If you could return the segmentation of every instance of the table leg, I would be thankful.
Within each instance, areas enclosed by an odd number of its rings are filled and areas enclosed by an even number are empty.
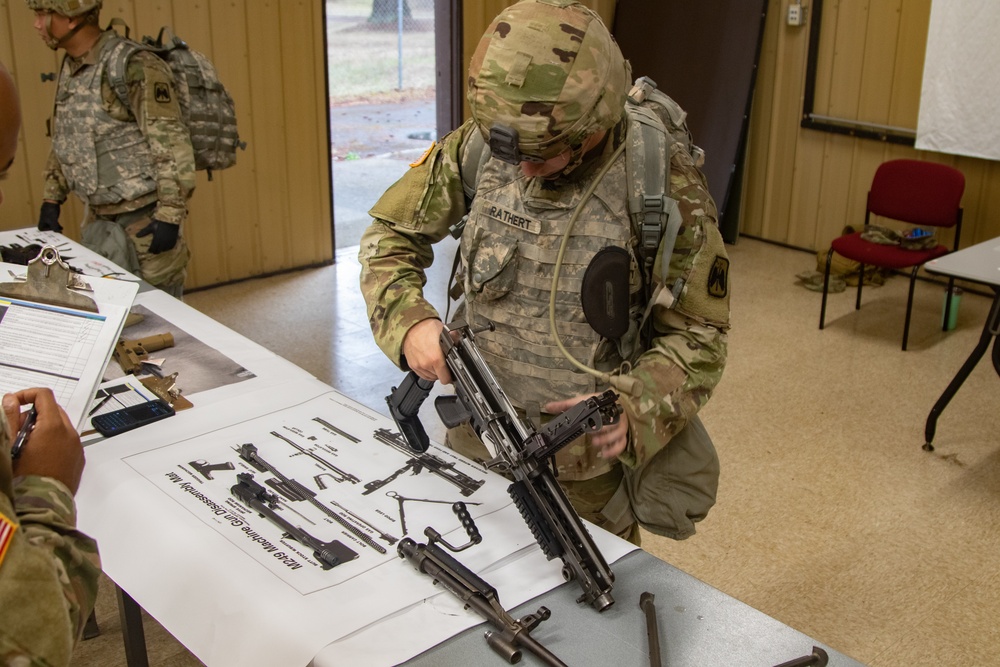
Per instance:
[[[126,658],[126,664],[130,667],[148,667],[148,658],[147,654],[140,606],[122,589],[116,585],[116,590]]]
[[[997,336],[1000,331],[1000,291],[997,292],[978,344],[944,392],[933,407],[927,419],[925,427],[925,443],[922,448],[927,451],[934,451],[933,442],[938,418],[985,353],[991,341],[995,341],[992,356],[993,365],[1000,375],[1000,349],[996,341]]]

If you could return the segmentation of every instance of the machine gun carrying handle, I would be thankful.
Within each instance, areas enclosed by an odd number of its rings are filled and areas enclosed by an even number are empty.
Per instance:
[[[442,535],[432,527],[428,526],[424,532],[428,539],[428,544],[431,545],[438,543],[446,547],[449,551],[457,553],[478,544],[482,542],[482,537],[475,523],[464,502],[458,501],[451,506],[453,511],[459,519],[469,538],[469,542],[459,547],[454,546],[444,539]]]

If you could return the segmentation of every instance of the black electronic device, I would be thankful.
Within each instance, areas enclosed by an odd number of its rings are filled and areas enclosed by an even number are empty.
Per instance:
[[[155,400],[149,402],[137,404],[107,413],[94,416],[91,421],[95,429],[107,438],[139,427],[173,415],[175,411],[172,407],[162,400]]]

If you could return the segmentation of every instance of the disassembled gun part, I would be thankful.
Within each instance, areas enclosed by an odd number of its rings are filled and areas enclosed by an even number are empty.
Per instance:
[[[456,553],[462,551],[482,542],[482,537],[473,519],[469,513],[464,502],[459,501],[454,503],[452,506],[453,511],[459,519],[469,538],[467,543],[458,547],[454,546],[447,542],[439,532],[430,526],[426,527],[424,533],[428,538],[430,544],[437,542],[441,543],[452,552]]]
[[[812,654],[791,660],[775,666],[776,667],[825,667],[828,663],[828,654],[821,648],[814,646]]]
[[[357,558],[357,553],[339,541],[324,542],[288,522],[274,511],[278,501],[278,497],[253,480],[253,475],[249,473],[240,473],[236,476],[239,482],[231,487],[231,493],[243,503],[284,530],[289,537],[313,550],[313,556],[317,559],[324,570],[330,569],[344,563]]]
[[[649,659],[651,667],[661,667],[661,657],[658,628],[656,613],[654,603],[655,596],[652,593],[644,592],[640,595],[639,606],[644,612],[646,621],[649,651]]]
[[[430,503],[437,504],[453,504],[454,501],[430,499],[425,499],[405,497],[394,491],[387,491],[386,496],[393,498],[397,501],[399,507],[400,521],[402,532],[404,536],[408,533],[405,520],[404,505],[405,501]],[[466,504],[475,505],[479,505],[482,503],[463,503],[463,508]]]
[[[410,538],[400,540],[397,550],[401,558],[405,558],[416,570],[431,577],[435,585],[439,584],[496,627],[499,632],[487,631],[484,636],[488,645],[512,665],[522,659],[522,648],[529,651],[550,667],[567,667],[563,662],[529,634],[542,622],[552,615],[546,607],[540,607],[536,613],[527,615],[518,620],[510,616],[500,603],[496,589],[432,541],[427,544],[419,544]]]
[[[135,374],[149,357],[149,353],[172,347],[174,346],[174,339],[171,333],[167,332],[138,339],[127,339],[121,336],[113,351],[113,356],[125,374]]]

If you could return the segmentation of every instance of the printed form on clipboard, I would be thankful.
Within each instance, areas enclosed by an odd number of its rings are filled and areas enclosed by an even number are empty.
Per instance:
[[[0,263],[0,327],[0,395],[32,387],[49,387],[78,430],[87,420],[87,413],[138,290],[137,283],[116,280],[80,276],[70,271],[53,246],[45,246],[37,258],[25,266]]]

